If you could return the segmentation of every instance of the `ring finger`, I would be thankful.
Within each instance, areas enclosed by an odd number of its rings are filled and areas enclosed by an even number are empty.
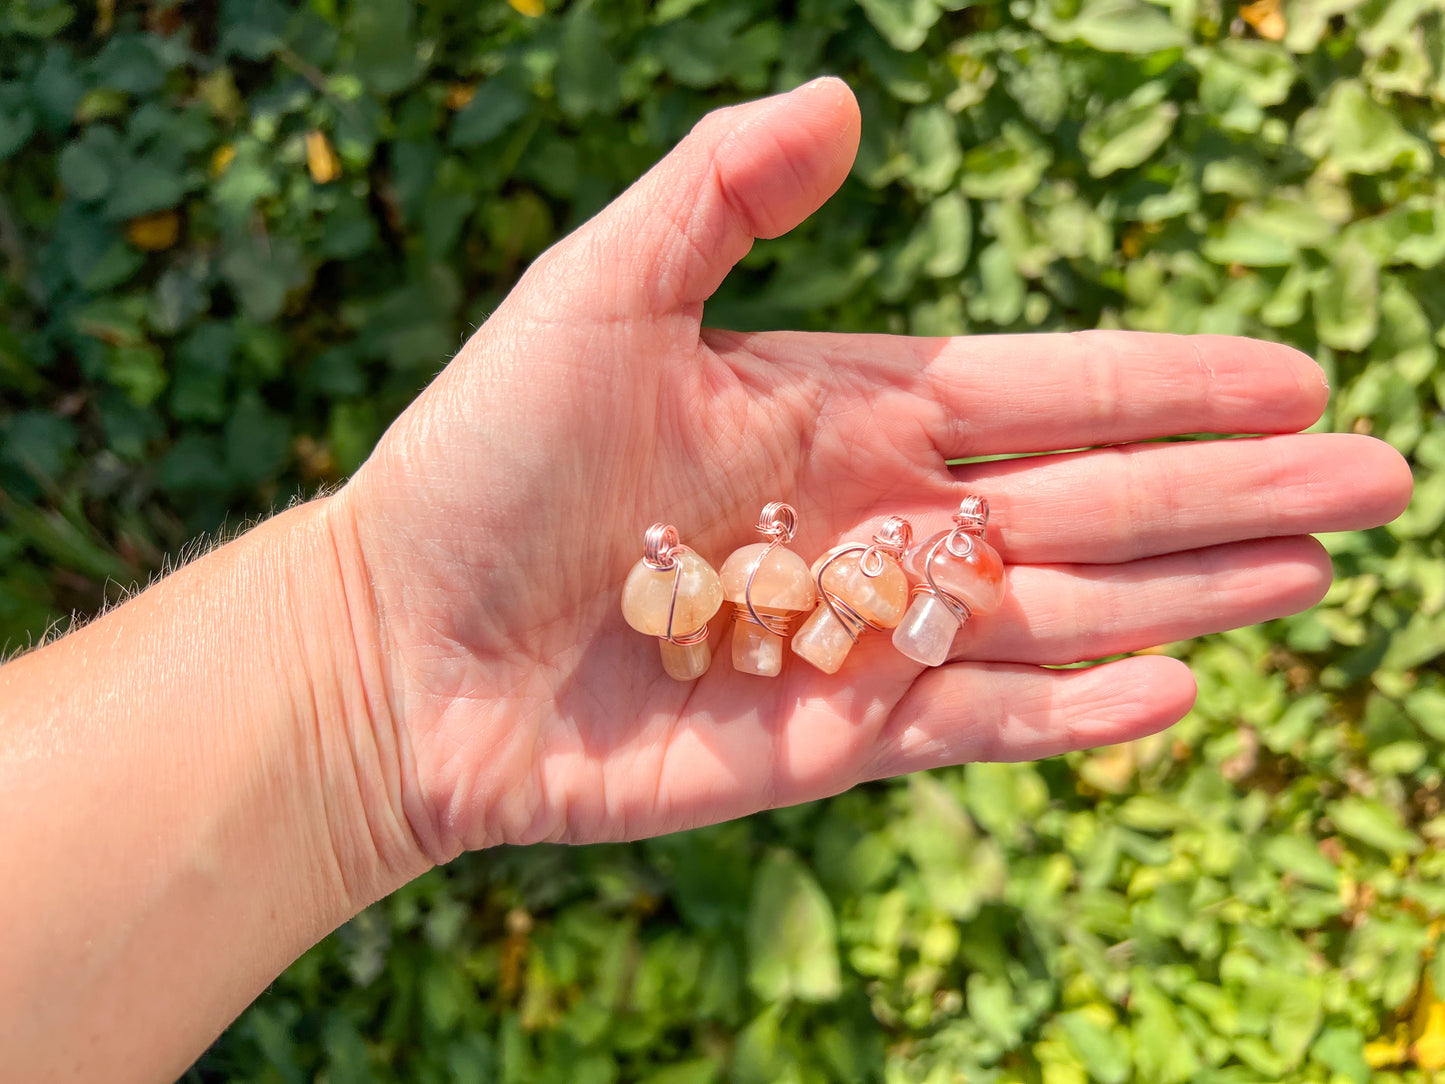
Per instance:
[[[1330,583],[1331,565],[1325,549],[1311,537],[1291,537],[1225,545],[1155,557],[1118,565],[1017,565],[1008,570],[1008,590],[1001,610],[967,622],[954,642],[951,659],[1059,665],[1129,652],[1267,620],[1304,610],[1317,603]]]

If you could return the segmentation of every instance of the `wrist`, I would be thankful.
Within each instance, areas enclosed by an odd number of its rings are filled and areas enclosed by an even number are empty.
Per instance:
[[[348,489],[283,514],[299,517],[286,533],[291,550],[283,560],[291,620],[284,633],[299,660],[304,689],[296,696],[298,732],[314,735],[319,805],[339,873],[355,912],[410,881],[434,864],[429,845],[417,835],[417,791],[411,752],[398,708],[390,696],[381,626],[370,577],[361,553]]]
[[[369,700],[326,500],[283,513],[177,572],[83,629],[0,668],[0,884],[0,920],[27,933],[0,944],[0,1061],[24,1079],[46,1078],[60,1056],[76,1078],[173,1079],[256,994],[305,949],[367,904],[428,867],[394,801],[399,760],[385,738],[391,716]]]

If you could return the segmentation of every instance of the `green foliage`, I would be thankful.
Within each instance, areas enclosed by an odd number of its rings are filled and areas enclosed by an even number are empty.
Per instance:
[[[854,175],[832,203],[793,235],[756,247],[707,311],[710,323],[940,334],[1095,327],[1252,334],[1291,342],[1322,360],[1336,390],[1324,427],[1376,432],[1411,456],[1421,484],[1414,507],[1392,527],[1328,540],[1339,579],[1314,613],[1176,648],[1201,683],[1198,710],[1167,737],[1037,765],[977,766],[858,791],[818,805],[634,846],[489,852],[436,871],[360,916],[295,964],[191,1074],[249,1081],[913,1081],[1079,1082],[1420,1081],[1445,1061],[1445,1017],[1423,975],[1445,989],[1444,754],[1445,522],[1445,277],[1445,17],[1424,0],[1295,0],[1276,11],[1207,0],[804,0],[780,10],[759,0],[578,1],[531,18],[505,4],[243,0],[194,6],[4,0],[0,23],[0,638],[13,647],[152,571],[189,538],[346,476],[388,422],[497,303],[528,260],[635,178],[709,108],[836,71],[859,93],[866,130]]]

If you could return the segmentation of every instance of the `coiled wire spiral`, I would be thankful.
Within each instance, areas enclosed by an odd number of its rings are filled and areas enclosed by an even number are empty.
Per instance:
[[[972,615],[971,608],[961,599],[940,587],[935,578],[933,563],[940,549],[946,549],[949,554],[961,560],[970,555],[977,540],[981,540],[985,534],[989,515],[989,505],[985,498],[973,494],[963,498],[958,509],[953,516],[955,527],[949,534],[940,539],[929,549],[922,562],[925,581],[914,587],[913,595],[929,594],[939,599],[962,626]]]

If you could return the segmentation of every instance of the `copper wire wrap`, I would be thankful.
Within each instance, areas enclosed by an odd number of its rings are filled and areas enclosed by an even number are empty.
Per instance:
[[[704,641],[708,634],[708,627],[706,622],[697,629],[683,634],[675,634],[673,626],[682,570],[681,562],[676,559],[679,554],[693,552],[681,543],[674,525],[659,523],[653,525],[645,532],[643,561],[646,566],[657,571],[674,570],[666,632],[660,639],[679,646],[690,646]]]
[[[971,608],[962,600],[946,591],[938,585],[934,577],[933,562],[940,548],[946,548],[949,554],[961,560],[967,558],[972,552],[976,540],[985,536],[990,506],[985,498],[973,494],[963,498],[953,517],[955,524],[954,529],[930,548],[922,563],[926,582],[915,586],[912,594],[930,594],[939,599],[962,626],[972,617]]]
[[[912,526],[905,518],[891,515],[881,526],[870,546],[860,542],[841,545],[832,549],[819,567],[816,579],[818,593],[855,645],[865,627],[884,633],[888,629],[866,618],[841,597],[824,586],[823,579],[827,568],[840,558],[851,553],[860,553],[859,569],[867,578],[875,578],[883,572],[886,560],[891,559],[897,564],[912,541]]]
[[[767,545],[750,564],[744,591],[744,602],[735,606],[735,619],[753,622],[776,636],[786,636],[795,613],[774,613],[759,611],[752,601],[752,589],[755,578],[763,563],[774,549],[792,540],[796,531],[797,523],[796,511],[785,502],[769,502],[761,511],[756,529],[770,540]]]

